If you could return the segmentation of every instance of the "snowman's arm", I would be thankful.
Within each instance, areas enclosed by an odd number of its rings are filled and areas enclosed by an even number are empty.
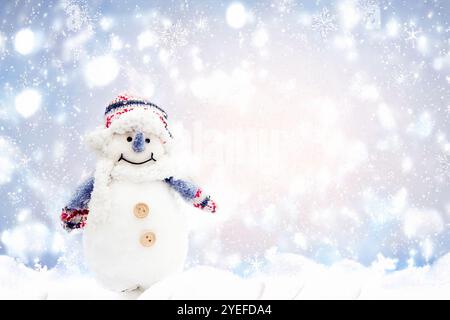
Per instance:
[[[92,177],[87,179],[83,184],[79,186],[77,190],[67,205],[62,209],[61,216],[61,223],[64,229],[69,232],[75,229],[79,229],[85,227],[87,218],[89,212],[88,205],[90,200],[94,185],[94,178]]]
[[[180,194],[183,199],[190,203],[195,207],[212,213],[216,212],[217,205],[211,198],[209,195],[204,194],[201,188],[190,182],[180,179],[175,179],[174,177],[170,177],[165,179],[165,181],[169,186]]]

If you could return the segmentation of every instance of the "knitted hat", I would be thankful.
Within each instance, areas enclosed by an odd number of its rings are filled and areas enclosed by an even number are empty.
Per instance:
[[[121,134],[132,131],[142,131],[154,134],[159,137],[166,146],[172,141],[172,136],[169,130],[167,121],[168,117],[165,111],[150,101],[125,94],[122,94],[109,103],[105,111],[104,126],[98,128],[93,132],[87,136],[88,143],[96,149],[101,149],[106,139],[116,133]]]

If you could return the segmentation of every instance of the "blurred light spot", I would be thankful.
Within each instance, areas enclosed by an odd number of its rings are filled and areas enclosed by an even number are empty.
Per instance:
[[[26,209],[22,209],[18,212],[16,217],[18,222],[23,222],[29,218],[31,214],[31,210],[27,208]]]
[[[35,35],[32,30],[28,29],[30,28],[24,28],[26,29],[22,29],[16,33],[14,40],[14,46],[16,51],[23,55],[27,55],[31,53],[35,50],[36,43],[36,39]]]
[[[100,21],[100,26],[103,31],[107,31],[112,27],[113,23],[113,19],[109,17],[103,17]]]
[[[110,45],[112,50],[115,51],[121,50],[123,47],[123,43],[119,36],[116,35],[112,35],[110,38]]]
[[[103,56],[97,57],[88,62],[84,69],[84,75],[87,82],[88,86],[93,87],[99,87],[107,85],[113,81],[117,76],[119,72],[120,67],[115,58],[110,55]]]
[[[148,30],[139,34],[137,38],[139,51],[140,50],[142,50],[148,47],[152,47],[156,45],[158,41],[158,39],[157,37],[152,31]]]
[[[248,16],[245,7],[240,3],[233,3],[227,8],[226,13],[226,20],[229,26],[236,29],[242,28],[247,22]]]
[[[417,40],[417,48],[420,53],[424,54],[428,53],[428,41],[426,37],[422,35]]]
[[[395,19],[391,19],[386,25],[386,32],[389,37],[397,37],[399,32],[400,26],[400,24]]]
[[[341,25],[342,25],[344,29],[349,30],[353,29],[358,23],[360,20],[360,15],[355,5],[354,1],[345,1],[340,4],[339,8]]]
[[[15,97],[15,106],[16,110],[21,116],[25,118],[29,118],[37,112],[41,105],[42,98],[40,93],[34,89],[25,89]]]

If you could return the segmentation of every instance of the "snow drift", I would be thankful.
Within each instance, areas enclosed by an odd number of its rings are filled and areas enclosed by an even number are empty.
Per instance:
[[[29,268],[7,256],[0,256],[0,299],[450,299],[450,254],[445,255],[432,265],[421,267],[411,267],[398,271],[390,271],[393,262],[380,256],[377,262],[368,267],[350,260],[343,260],[330,266],[321,265],[300,255],[290,254],[277,254],[270,258],[270,263],[261,270],[248,277],[241,277],[228,271],[206,266],[196,266],[159,282],[144,292],[115,293],[100,287],[90,275],[69,272],[59,267],[50,270],[42,269],[36,270]]]

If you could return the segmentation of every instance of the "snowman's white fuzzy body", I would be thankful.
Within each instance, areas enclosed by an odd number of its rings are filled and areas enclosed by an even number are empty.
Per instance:
[[[106,197],[107,201],[104,206],[95,206],[89,214],[93,217],[102,215],[108,218],[93,224],[87,224],[83,238],[85,258],[90,269],[95,273],[96,277],[104,286],[117,291],[132,289],[136,287],[147,288],[164,277],[182,269],[187,254],[188,244],[188,229],[186,217],[175,194],[164,181],[160,180],[133,182],[135,181],[117,180],[113,179],[108,187]],[[140,241],[141,236],[147,231],[154,232],[156,239],[151,247],[143,246]],[[137,203],[145,203],[149,209],[149,214],[143,218],[136,217],[133,210]],[[96,201],[94,191],[92,201]],[[105,210],[109,212],[99,212]]]
[[[189,228],[182,198],[198,208],[215,210],[215,204],[194,185],[182,183],[176,186],[171,182],[174,177],[182,177],[180,160],[174,152],[172,135],[167,127],[167,116],[163,110],[150,102],[125,95],[119,95],[107,108],[105,114],[105,123],[86,136],[86,141],[97,154],[97,161],[94,176],[90,183],[85,186],[62,212],[61,216],[68,229],[84,228],[83,241],[85,259],[88,266],[98,280],[106,287],[116,291],[130,290],[139,287],[146,289],[158,281],[182,269],[187,255]],[[150,243],[144,239],[153,239]]]

